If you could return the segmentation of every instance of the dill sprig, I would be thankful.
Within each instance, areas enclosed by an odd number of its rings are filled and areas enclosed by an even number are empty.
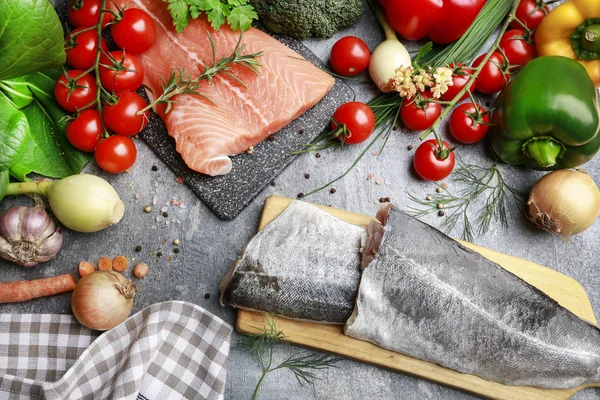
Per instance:
[[[281,369],[289,369],[294,375],[301,386],[305,384],[313,384],[315,380],[320,378],[316,374],[322,370],[333,367],[341,358],[327,354],[319,353],[298,352],[293,354],[284,361],[273,367],[273,354],[275,345],[279,343],[286,343],[286,338],[282,331],[277,329],[275,318],[271,315],[265,313],[265,323],[263,327],[263,332],[259,334],[251,334],[244,338],[241,343],[242,348],[248,351],[261,367],[263,371],[254,393],[253,399],[257,399],[260,388],[267,374],[270,372]]]
[[[485,234],[493,223],[498,223],[505,228],[509,227],[508,211],[511,201],[520,209],[525,199],[526,193],[507,184],[497,164],[493,164],[487,167],[463,163],[459,158],[459,165],[452,174],[452,181],[464,187],[454,194],[446,189],[441,192],[428,195],[424,201],[413,194],[408,194],[410,200],[422,207],[410,206],[405,210],[409,215],[418,218],[444,210],[445,218],[441,225],[442,229],[448,233],[452,232],[457,228],[462,228],[461,239],[472,242],[475,235],[479,236]],[[475,228],[471,220],[472,209],[480,205],[475,212]]]
[[[212,52],[212,61],[210,65],[205,65],[200,75],[194,78],[190,74],[186,74],[185,70],[172,70],[168,80],[166,81],[161,77],[161,85],[162,93],[158,96],[155,95],[155,100],[137,113],[141,114],[158,104],[166,104],[165,114],[171,110],[174,96],[182,94],[189,94],[199,96],[206,99],[214,104],[210,99],[199,92],[200,82],[206,80],[212,85],[214,77],[218,74],[226,75],[245,87],[245,83],[231,72],[233,65],[239,65],[248,69],[256,75],[258,75],[261,64],[258,58],[262,56],[263,52],[247,54],[242,54],[247,46],[242,43],[242,34],[240,34],[238,41],[234,49],[229,55],[225,55],[217,60],[215,44],[211,34],[207,32]],[[148,90],[152,91],[150,88],[146,87]]]

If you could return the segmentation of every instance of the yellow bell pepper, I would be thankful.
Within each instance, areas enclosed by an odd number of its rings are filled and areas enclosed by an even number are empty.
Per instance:
[[[559,55],[578,60],[586,69],[596,87],[600,87],[600,0],[569,0],[553,10],[545,17],[535,33],[535,37],[538,54],[542,56],[551,55]]]

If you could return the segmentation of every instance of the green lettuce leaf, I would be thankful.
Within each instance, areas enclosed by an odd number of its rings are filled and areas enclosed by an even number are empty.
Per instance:
[[[65,61],[65,56],[63,40],[64,34],[60,21],[51,3],[47,0],[0,0],[0,80],[8,79],[21,76],[44,69],[51,68],[63,65]]]
[[[0,81],[0,92],[3,92],[6,97],[14,104],[16,108],[21,109],[29,105],[33,100],[33,96],[30,91],[28,87],[27,82],[22,78],[13,78],[9,80]]]
[[[25,138],[29,130],[29,124],[25,114],[14,106],[14,105],[0,90],[0,171],[6,171],[14,165],[22,155],[24,151],[24,146]]]
[[[1,172],[0,173],[0,201],[6,195],[7,187],[8,189],[9,180],[10,176],[8,171],[3,171]]]
[[[91,158],[89,154],[81,152],[71,146],[66,137],[67,115],[54,100],[53,93],[54,84],[61,72],[57,69],[32,74],[25,77],[34,99],[31,105],[22,110],[31,128],[27,136],[23,155],[10,170],[11,175],[20,180],[26,180],[29,173],[35,173],[54,178],[62,178],[74,174],[79,173]]]

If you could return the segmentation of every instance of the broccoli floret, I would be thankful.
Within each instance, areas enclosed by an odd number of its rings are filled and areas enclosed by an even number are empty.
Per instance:
[[[364,11],[364,0],[250,0],[259,15],[260,20],[270,32],[288,35],[300,39],[312,37],[330,37],[335,33],[352,25]]]

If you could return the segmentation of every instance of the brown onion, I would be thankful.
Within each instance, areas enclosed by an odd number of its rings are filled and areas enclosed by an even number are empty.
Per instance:
[[[60,231],[43,207],[34,207],[16,206],[10,208],[0,215],[0,257],[6,260],[14,262],[21,266],[31,267],[54,258],[63,245],[63,239]]]
[[[600,213],[600,191],[589,175],[582,170],[561,170],[550,173],[541,178],[532,189],[528,202],[530,217],[537,227],[552,233],[559,234],[566,242],[570,236],[584,231],[592,225]]]
[[[96,271],[81,278],[77,284],[72,296],[72,309],[75,316],[81,324],[91,329],[103,331],[113,328],[120,324],[130,315],[137,290],[135,285],[121,274],[113,271]]]

